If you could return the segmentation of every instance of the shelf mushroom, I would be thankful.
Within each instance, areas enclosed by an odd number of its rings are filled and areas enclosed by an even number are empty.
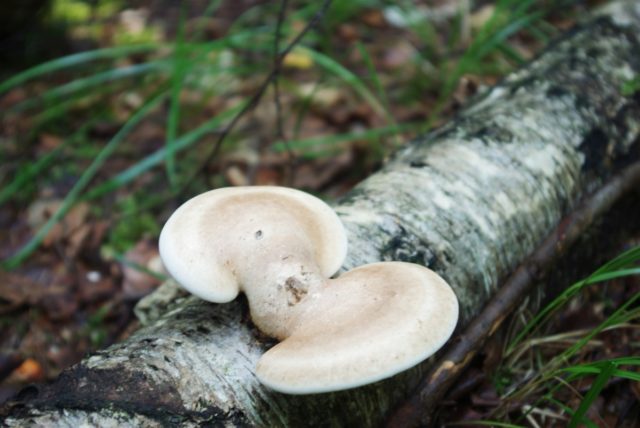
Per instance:
[[[257,363],[256,375],[263,384],[277,391],[292,394],[308,394],[348,389],[390,377],[419,363],[437,351],[451,335],[457,322],[458,306],[456,296],[446,282],[432,271],[420,265],[401,262],[381,262],[361,266],[331,280],[346,258],[347,245],[344,227],[335,212],[322,201],[306,193],[288,188],[255,186],[216,189],[194,197],[176,210],[162,229],[159,245],[161,257],[171,275],[186,289],[200,298],[219,303],[231,301],[242,291],[247,297],[252,321],[262,332],[281,341],[263,355]]]

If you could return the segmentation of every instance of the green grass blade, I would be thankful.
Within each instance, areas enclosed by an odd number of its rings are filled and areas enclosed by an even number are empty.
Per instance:
[[[571,374],[573,380],[583,377],[601,373],[601,369],[595,366],[586,366],[582,367],[568,367],[561,370]],[[626,370],[617,369],[613,371],[612,377],[622,378],[634,381],[640,381],[640,373],[630,371]]]
[[[197,23],[192,39],[195,40],[199,40],[202,36],[206,28],[206,23],[208,22],[208,18],[210,18],[220,6],[223,0],[211,0],[204,11],[200,17],[200,22]]]
[[[42,173],[56,158],[62,149],[68,142],[70,140],[66,140],[57,147],[38,159],[35,163],[27,165],[18,171],[14,179],[0,190],[0,205],[3,204],[9,200],[22,189],[24,185],[31,181]]]
[[[543,324],[543,320],[548,319],[548,317],[560,307],[566,303],[582,289],[586,284],[586,280],[582,280],[570,286],[546,306],[536,314],[534,318],[525,325],[508,346],[506,352],[507,355],[512,353],[515,348],[525,337],[533,332]]]
[[[517,64],[520,65],[525,64],[526,60],[519,52],[508,44],[509,43],[501,42],[497,47],[499,51],[503,53],[503,55]]]
[[[564,370],[568,372],[577,372],[583,369],[587,370],[591,373],[595,373],[590,369],[595,368],[599,374],[599,366],[605,363],[609,362],[614,363],[619,366],[624,365],[640,365],[640,357],[630,357],[621,357],[615,358],[594,362],[586,363],[565,368]]]
[[[386,94],[375,67],[372,59],[362,42],[358,41],[357,40],[356,45],[358,51],[362,57],[367,68],[367,70],[378,96],[382,103],[385,109],[386,114],[390,119],[389,106],[388,100]],[[391,117],[391,121],[393,120]]]
[[[396,120],[391,113],[388,100],[382,84],[380,80],[371,57],[364,46],[361,42],[357,42],[357,47],[364,61],[373,84],[384,109],[385,118],[389,124],[396,124]],[[394,138],[393,144],[397,148],[401,143],[400,138]],[[376,147],[379,156],[381,157],[384,155],[382,147]]]
[[[171,83],[171,91],[169,112],[167,117],[165,163],[168,180],[172,191],[176,191],[178,187],[178,180],[176,168],[175,153],[176,151],[174,146],[178,133],[180,114],[180,95],[182,91],[185,76],[189,69],[189,62],[185,54],[184,47],[184,16],[180,21],[174,54],[172,62],[173,68]]]
[[[639,261],[640,261],[640,245],[639,245],[626,251],[605,264],[596,271],[595,274],[621,269]]]
[[[624,370],[616,369],[613,374],[614,377],[626,379],[636,382],[640,382],[640,373]]]
[[[155,44],[143,44],[139,45],[129,46],[102,49],[70,55],[49,61],[28,69],[0,83],[0,94],[1,94],[31,79],[66,68],[71,67],[93,61],[104,59],[112,59],[134,54],[137,54],[156,50],[161,45]]]
[[[623,269],[595,274],[585,280],[585,283],[590,284],[596,283],[609,280],[627,276],[640,274],[640,267],[634,268]]]
[[[170,277],[160,272],[152,270],[145,266],[128,259],[122,254],[113,254],[113,258],[115,259],[124,265],[149,276],[160,281],[167,281]]]
[[[534,2],[536,0],[527,0],[515,2],[511,0],[504,0],[497,3],[490,18],[484,24],[480,29],[464,55],[470,55],[474,52],[481,49],[488,41],[495,38],[495,34],[499,32],[501,28],[504,28],[505,22],[511,22],[524,14]],[[514,3],[518,6],[515,9],[511,10]],[[509,21],[505,20],[505,17],[509,17]]]
[[[538,21],[544,16],[543,12],[526,13],[534,2],[533,0],[517,1],[508,0],[499,2],[496,6],[492,15],[482,27],[445,81],[440,101],[432,116],[436,116],[441,109],[441,105],[446,101],[454,90],[461,76],[470,71],[478,73],[482,59],[495,50],[500,48],[511,35]],[[509,19],[505,20],[506,15]]]
[[[82,94],[77,94],[72,97],[68,97],[59,102],[50,104],[40,111],[32,116],[32,120],[33,126],[30,132],[34,133],[39,131],[39,128],[44,124],[58,118],[63,115],[68,114],[72,109],[83,110],[91,109],[92,116],[97,116],[109,108],[101,102],[107,94],[117,93],[120,90],[124,91],[130,89],[123,86],[128,82],[120,81],[109,84],[101,85]],[[96,110],[96,103],[100,103],[99,107]],[[154,84],[151,82],[146,82],[150,85]]]
[[[623,82],[622,86],[621,91],[624,96],[631,96],[635,93],[640,90],[640,76],[635,76],[635,77],[631,79],[624,82]]]
[[[83,78],[77,79],[70,82],[47,91],[41,95],[24,101],[10,108],[9,111],[16,112],[20,112],[42,103],[48,103],[57,101],[73,95],[78,92],[111,82],[167,68],[167,64],[166,60],[160,60],[151,62],[113,69]]]
[[[570,286],[538,313],[516,336],[508,346],[506,353],[510,354],[523,339],[535,329],[539,327],[548,316],[578,293],[581,289],[587,285],[603,281],[630,275],[638,274],[639,272],[637,267],[624,268],[640,260],[640,246],[637,246],[619,255],[599,268],[591,275],[585,279],[577,282]]]
[[[300,106],[297,110],[296,117],[294,122],[293,131],[293,139],[299,139],[300,132],[302,128],[303,122],[304,119],[309,112],[312,105],[313,99],[320,89],[321,85],[318,81],[313,84],[313,88],[308,94],[303,97],[302,102]],[[288,146],[288,141],[286,147],[283,142],[281,144],[285,152]]]
[[[91,121],[86,123],[70,137],[66,139],[59,145],[49,152],[39,157],[36,162],[27,165],[19,170],[13,180],[9,183],[3,186],[0,192],[0,204],[3,204],[9,200],[24,187],[24,185],[33,180],[44,172],[56,158],[61,151],[69,144],[84,135],[89,127],[94,123]]]
[[[399,125],[393,125],[355,132],[346,133],[335,135],[330,135],[294,140],[290,141],[289,145],[292,149],[301,151],[300,156],[314,157],[314,151],[319,148],[323,148],[343,142],[357,139],[360,140],[370,140],[384,136],[402,132],[416,131],[422,128],[422,124],[401,124]],[[277,152],[282,152],[286,151],[286,146],[284,142],[276,142],[270,148]]]
[[[490,53],[496,50],[509,37],[538,20],[543,16],[543,12],[535,12],[517,19],[502,29],[498,31],[476,48],[472,53],[473,58],[477,61],[482,59]]]
[[[543,45],[547,45],[549,42],[552,36],[547,33],[542,25],[541,26],[539,21],[531,25],[527,28],[527,32],[539,42]]]
[[[164,97],[165,93],[163,92],[151,99],[132,116],[102,150],[65,197],[60,207],[51,217],[22,248],[20,248],[16,254],[2,261],[3,267],[10,269],[15,268],[33,253],[56,223],[58,223],[68,212],[78,200],[87,185],[110,156],[124,139],[144,117],[156,107]]]
[[[640,299],[640,293],[637,293],[622,305],[618,309],[595,328],[590,331],[586,336],[562,353],[559,358],[566,361],[580,349],[584,347],[590,340],[605,329],[617,324],[624,320],[627,312],[627,308],[634,304],[634,303]]]
[[[204,42],[184,41],[183,46],[188,53],[195,55],[196,58],[201,55],[207,52],[227,48],[241,48],[245,50],[254,50],[260,52],[267,52],[270,48],[260,44],[256,44],[254,39],[271,31],[267,26],[263,28],[254,28],[250,30],[239,31],[235,33],[231,33],[223,38],[212,41]]]
[[[166,159],[166,147],[163,147],[126,170],[118,174],[114,177],[95,187],[84,196],[83,200],[89,200],[101,196],[127,184],[143,173],[160,164]],[[219,127],[223,122],[239,112],[244,107],[245,103],[240,104],[216,116],[203,124],[194,130],[177,139],[174,144],[174,148],[176,152],[188,148],[206,134]]]
[[[387,115],[384,107],[372,92],[368,88],[364,82],[359,77],[330,57],[319,52],[302,46],[296,47],[310,56],[312,60],[323,68],[340,78],[353,88],[362,98],[366,100],[376,113],[382,117],[387,119]]]
[[[573,409],[569,407],[564,403],[560,401],[559,401],[552,396],[546,396],[545,399],[551,403],[555,404],[558,408],[564,410],[568,415],[572,416],[574,413]]]
[[[611,362],[606,362],[602,367],[601,371],[593,382],[589,390],[583,399],[578,408],[574,413],[568,424],[568,428],[576,428],[580,423],[584,423],[583,420],[587,411],[599,394],[609,381],[613,374],[616,368],[615,364]]]

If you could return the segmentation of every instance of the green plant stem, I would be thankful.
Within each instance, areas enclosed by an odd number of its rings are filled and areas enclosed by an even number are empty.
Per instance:
[[[83,200],[90,200],[101,196],[127,184],[143,173],[156,166],[161,164],[166,158],[166,147],[163,147],[114,177],[95,187],[85,195],[83,196]],[[227,119],[236,114],[245,107],[245,103],[238,103],[240,104],[218,115],[186,134],[175,140],[174,147],[175,152],[183,150],[191,146],[208,133],[216,129]]]
[[[169,112],[167,122],[165,163],[168,180],[172,191],[176,190],[178,186],[178,180],[176,168],[175,153],[175,143],[178,133],[180,114],[180,95],[182,91],[184,79],[190,68],[190,64],[185,55],[183,44],[184,40],[184,15],[181,19],[178,30],[178,35],[175,44],[173,60],[173,71],[171,81],[171,91]]]
[[[28,99],[17,104],[9,109],[10,112],[15,113],[26,110],[43,103],[48,103],[64,99],[82,91],[98,87],[107,83],[148,73],[152,71],[166,70],[168,65],[167,60],[159,60],[105,71],[88,77],[78,79],[68,83],[49,90],[37,97]]]
[[[97,60],[118,58],[124,56],[152,51],[158,49],[159,45],[155,44],[140,44],[142,45],[108,48],[75,54],[49,61],[24,71],[0,83],[0,94],[7,91],[36,77],[70,67]]]
[[[17,267],[35,251],[49,232],[69,211],[77,201],[85,188],[107,159],[111,156],[118,146],[140,121],[160,103],[167,93],[163,92],[154,97],[135,113],[101,151],[90,165],[84,172],[68,194],[65,197],[60,207],[26,244],[22,247],[13,255],[2,261],[2,266],[6,269],[12,269]]]

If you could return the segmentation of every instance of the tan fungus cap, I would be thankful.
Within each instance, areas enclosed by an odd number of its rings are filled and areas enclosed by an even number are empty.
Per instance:
[[[159,250],[167,271],[188,291],[205,300],[220,303],[231,301],[236,297],[241,288],[254,285],[246,283],[259,279],[262,273],[273,269],[280,262],[290,257],[304,256],[310,258],[324,277],[330,277],[339,269],[345,258],[347,249],[346,235],[342,223],[334,211],[321,200],[304,192],[288,188],[265,186],[248,186],[216,189],[196,196],[185,203],[174,212],[165,225],[159,238]]]
[[[433,354],[445,343],[454,330],[458,316],[458,303],[455,295],[447,283],[433,271],[419,265],[400,262],[384,262],[362,266],[344,274],[317,293],[311,294],[299,307],[291,322],[295,325],[290,336],[266,352],[258,362],[256,372],[260,381],[274,390],[291,394],[308,394],[348,389],[384,379],[412,367]]]

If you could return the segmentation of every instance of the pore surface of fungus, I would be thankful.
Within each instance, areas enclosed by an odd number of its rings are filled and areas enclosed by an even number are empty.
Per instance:
[[[160,236],[160,252],[167,269],[185,289],[206,300],[221,303],[232,301],[240,291],[246,294],[253,323],[264,333],[282,341],[262,355],[257,365],[256,374],[262,383],[277,391],[294,394],[320,393],[356,387],[392,376],[422,361],[437,351],[453,332],[458,316],[458,300],[445,281],[432,271],[420,265],[400,262],[381,262],[358,267],[334,279],[330,279],[345,260],[347,246],[344,228],[335,212],[322,201],[306,193],[288,188],[256,186],[218,189],[197,196],[183,204],[168,220]]]

